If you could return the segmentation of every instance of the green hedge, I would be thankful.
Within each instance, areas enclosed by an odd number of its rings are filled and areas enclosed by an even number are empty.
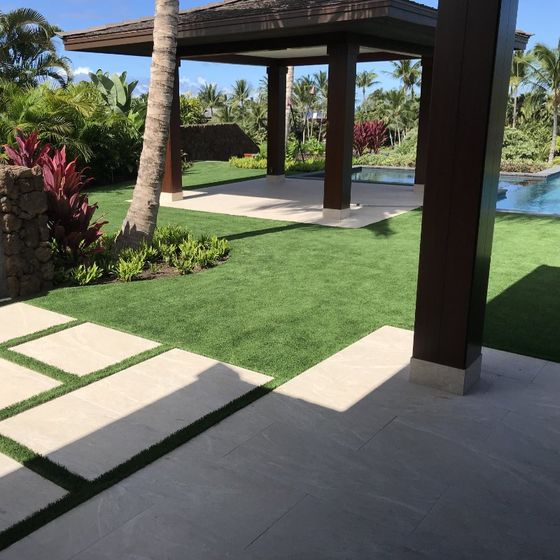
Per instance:
[[[325,162],[323,158],[315,159],[311,158],[304,162],[292,160],[290,159],[286,160],[286,173],[301,173],[319,171],[324,170]],[[246,169],[258,169],[267,170],[267,159],[258,157],[252,158],[244,158],[234,157],[229,160],[230,165],[237,168]]]

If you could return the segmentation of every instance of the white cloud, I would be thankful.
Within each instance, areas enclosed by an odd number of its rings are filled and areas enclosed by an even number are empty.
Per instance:
[[[79,66],[73,70],[73,75],[76,76],[89,76],[90,73],[92,73],[92,69],[90,67],[84,66]]]

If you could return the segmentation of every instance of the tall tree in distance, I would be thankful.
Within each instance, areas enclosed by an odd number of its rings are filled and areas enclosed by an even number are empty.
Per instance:
[[[222,106],[225,100],[224,95],[218,88],[217,84],[209,83],[205,83],[201,88],[199,92],[198,97],[203,104],[206,109],[210,109],[210,113],[211,117],[214,117],[214,110]]]
[[[528,80],[528,73],[532,57],[530,54],[518,51],[513,54],[512,71],[510,78],[510,95],[513,101],[512,122],[512,127],[516,128],[517,123],[519,91],[521,87]]]
[[[377,75],[374,71],[369,71],[365,70],[357,74],[356,81],[356,85],[362,92],[362,104],[366,98],[366,93],[367,89],[371,87],[378,82],[376,81]]]
[[[286,93],[286,112],[285,133],[285,137],[286,145],[288,144],[289,136],[291,128],[292,120],[292,114],[291,116],[293,99],[294,75],[294,66],[288,66],[287,70]]]
[[[533,51],[535,62],[532,66],[532,80],[536,87],[546,92],[549,97],[552,114],[552,135],[548,161],[550,166],[553,162],[556,151],[558,134],[558,121],[560,109],[560,39],[556,48],[551,48],[541,43],[537,44]]]
[[[16,83],[21,86],[30,87],[36,86],[39,82],[51,79],[65,87],[71,78],[71,71],[69,58],[58,56],[53,39],[61,29],[48,23],[42,14],[34,10],[26,8],[19,8],[9,12],[0,12],[0,78]]]
[[[414,99],[415,95],[415,87],[419,85],[421,80],[421,65],[420,61],[413,61],[409,59],[404,59],[406,60],[396,61],[391,63],[393,67],[393,71],[387,73],[394,78],[401,81],[403,90],[406,94],[410,95],[411,99]]]
[[[151,66],[151,73],[143,147],[140,160],[137,182],[134,189],[132,201],[115,245],[116,252],[125,247],[137,247],[144,241],[151,241],[156,227],[170,125],[170,119],[174,88],[177,59],[177,33],[179,9],[179,0],[156,0],[153,37],[153,50]]]

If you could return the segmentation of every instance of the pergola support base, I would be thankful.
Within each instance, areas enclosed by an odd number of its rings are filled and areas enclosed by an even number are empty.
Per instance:
[[[350,216],[350,208],[339,209],[327,208],[323,208],[323,217],[325,220],[336,221],[342,221]]]
[[[275,175],[270,175],[270,174],[266,176],[266,180],[268,184],[276,185],[284,182],[286,178],[285,174]]]
[[[167,203],[179,201],[183,199],[183,191],[181,190],[182,191],[170,192],[162,192],[160,195],[160,202],[163,203]]]
[[[468,393],[473,386],[479,381],[481,374],[482,355],[477,360],[466,369],[461,369],[441,364],[430,362],[415,358],[412,358],[410,368],[410,381],[416,384],[428,386],[454,394],[462,396]]]

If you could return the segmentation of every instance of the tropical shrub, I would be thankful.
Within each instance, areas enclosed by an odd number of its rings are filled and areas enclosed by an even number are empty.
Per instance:
[[[377,154],[387,141],[388,135],[387,127],[382,121],[376,120],[357,123],[354,127],[354,149],[357,155],[361,156],[367,151]]]
[[[14,165],[32,168],[36,166],[42,166],[45,162],[46,157],[51,148],[48,144],[42,147],[38,137],[38,133],[34,132],[27,137],[19,130],[16,139],[17,149],[13,149],[8,145],[3,145],[8,161]]]
[[[89,252],[96,249],[96,244],[101,235],[101,228],[108,222],[100,221],[92,223],[93,216],[97,209],[97,205],[89,205],[87,194],[80,191],[92,181],[77,168],[77,159],[67,162],[66,147],[53,151],[50,145],[41,146],[36,132],[27,136],[18,130],[15,148],[4,146],[9,162],[13,165],[23,165],[29,167],[39,165],[42,169],[44,190],[47,196],[48,210],[48,222],[51,238],[58,253],[70,259],[73,264],[84,259]]]
[[[286,161],[286,172],[291,173],[303,173],[323,170],[325,165],[325,160],[322,158],[309,158],[304,161],[288,158]],[[232,157],[228,162],[234,167],[244,169],[248,169],[267,170],[267,160],[259,157],[251,158],[244,158]]]
[[[148,279],[162,275],[184,275],[194,273],[217,265],[227,260],[230,250],[228,241],[217,237],[204,235],[196,237],[183,226],[165,226],[156,229],[153,240],[151,244],[144,243],[137,249],[126,248],[115,255],[114,248],[115,235],[102,236],[97,245],[97,252],[89,254],[89,261],[76,266],[68,266],[68,261],[59,260],[57,278],[59,282],[85,285],[95,282],[129,282],[139,279]]]
[[[519,128],[511,128],[509,127],[505,129],[502,159],[508,161],[522,161],[526,160],[531,161],[542,159],[544,160],[542,148],[537,143],[527,132]]]
[[[103,271],[96,262],[89,265],[81,264],[71,269],[69,276],[72,282],[78,285],[83,286],[91,284],[99,280],[103,276]]]

